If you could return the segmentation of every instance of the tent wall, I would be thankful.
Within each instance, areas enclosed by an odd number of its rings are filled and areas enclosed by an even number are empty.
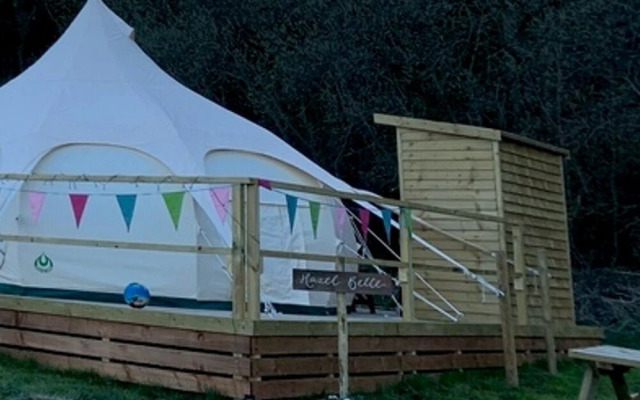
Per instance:
[[[13,204],[2,215],[11,220],[11,208],[19,210],[13,232],[21,235],[34,236],[176,244],[195,244],[198,230],[194,212],[194,203],[186,194],[179,226],[175,229],[166,209],[161,193],[153,186],[139,187],[129,184],[98,185],[91,183],[56,183],[28,181],[14,191]],[[8,252],[17,256],[16,263],[6,267],[15,271],[19,282],[22,286],[120,294],[128,283],[135,281],[145,284],[155,296],[163,296],[196,299],[198,292],[195,254],[128,250],[119,250],[32,243],[10,243]],[[130,173],[166,175],[168,171],[161,163],[139,152],[119,147],[91,145],[75,145],[58,148],[42,158],[32,172],[46,174],[73,174],[80,171],[90,174],[115,174]],[[134,215],[129,232],[122,217],[115,194],[134,194],[138,194]],[[76,225],[68,193],[90,194],[80,224]],[[29,192],[41,192],[46,194],[37,221],[33,219],[29,203]],[[53,263],[53,269],[45,274],[34,267],[35,258],[45,254]],[[179,190],[182,188],[164,186],[163,191]],[[219,300],[225,300],[223,291],[214,296]]]

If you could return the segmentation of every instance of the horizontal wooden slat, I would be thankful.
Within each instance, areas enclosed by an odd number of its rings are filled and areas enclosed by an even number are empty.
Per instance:
[[[562,216],[565,212],[565,208],[563,204],[531,197],[524,195],[503,192],[503,197],[505,205],[505,208],[509,208],[513,204],[543,211],[550,211],[554,213],[560,213]]]
[[[82,338],[48,333],[0,328],[0,344],[7,346],[16,346],[25,347],[36,350],[43,350],[80,356],[86,355],[142,364],[146,364],[177,369],[204,371],[211,373],[233,375],[248,375],[250,371],[249,359],[245,358],[179,350],[133,344]]]
[[[375,123],[385,125],[395,126],[401,135],[405,135],[411,132],[424,135],[433,132],[441,134],[445,134],[450,137],[473,138],[495,141],[499,141],[501,137],[501,132],[493,129],[467,125],[403,117],[381,114],[374,114],[374,119]]]
[[[448,151],[438,150],[429,150],[425,149],[421,150],[410,150],[408,149],[402,152],[402,161],[417,160],[434,160],[443,162],[452,161],[456,162],[461,161],[488,160],[493,160],[493,154],[491,151],[481,150]]]
[[[506,184],[534,188],[538,190],[547,192],[551,194],[559,195],[563,195],[563,187],[562,182],[551,182],[542,179],[538,179],[534,177],[521,175],[516,172],[501,171],[502,181]]]
[[[222,352],[248,354],[250,349],[250,337],[222,334],[184,329],[178,329],[112,322],[37,313],[28,313],[5,310],[0,309],[0,325],[11,327],[48,331],[52,332],[128,341],[197,349]]]
[[[404,152],[409,151],[425,150],[432,151],[492,151],[492,143],[489,141],[473,139],[433,140],[424,137],[414,140],[409,140],[409,136],[402,136],[401,147]]]
[[[507,164],[507,163],[521,168],[533,170],[551,174],[561,174],[561,166],[558,164],[551,164],[544,162],[531,158],[521,156],[506,152],[502,152],[501,155],[501,162]]]
[[[422,179],[417,179],[405,180],[403,183],[405,191],[412,190],[427,190],[425,189],[434,190],[454,189],[477,190],[495,190],[495,181],[491,180],[431,180],[427,178]]]
[[[564,197],[558,193],[554,193],[530,187],[517,185],[510,183],[505,183],[502,187],[504,193],[508,193],[514,195],[526,196],[530,198],[543,200],[559,204],[564,205]]]
[[[42,364],[56,368],[91,371],[121,381],[159,386],[178,390],[196,392],[214,391],[230,397],[239,398],[244,396],[250,390],[248,381],[222,377],[187,372],[164,370],[155,368],[112,362],[104,362],[93,360],[29,350],[22,350],[6,348],[0,348],[0,352],[19,358],[25,358],[32,359]]]
[[[191,329],[219,333],[249,334],[251,328],[250,324],[237,322],[229,318],[200,314],[192,314],[187,311],[179,312],[149,308],[142,310],[138,310],[122,305],[77,302],[6,295],[0,295],[0,308],[19,311],[41,313],[64,316],[94,319],[154,326],[169,327],[174,327],[178,326],[183,329]]]
[[[460,170],[456,171],[454,170],[450,171],[432,170],[413,170],[407,171],[403,171],[403,176],[405,180],[420,180],[441,181],[439,180],[451,181],[472,182],[476,180],[495,180],[495,174],[493,170]]]
[[[562,176],[550,173],[528,169],[522,167],[507,163],[501,163],[501,170],[505,173],[509,173],[518,175],[525,178],[529,178],[545,182],[556,185],[563,185]]]
[[[437,199],[435,200],[429,200],[427,204],[437,207],[442,207],[446,206],[452,209],[463,211],[469,211],[478,213],[482,213],[488,216],[496,216],[497,212],[497,204],[495,201],[487,200],[457,200],[453,199],[449,200],[443,199]],[[408,192],[405,197],[409,201],[415,201],[417,202],[424,201],[423,194],[420,193]]]
[[[479,170],[493,170],[494,166],[493,161],[418,161],[402,160],[402,167],[403,171],[421,170],[436,171],[456,171]]]
[[[414,197],[423,199],[423,201],[429,203],[433,200],[491,200],[495,201],[496,197],[495,190],[482,190],[474,189],[470,190],[466,189],[448,189],[444,190],[438,189],[429,189],[420,190],[416,195],[407,193],[408,198]]]
[[[425,352],[446,351],[456,352],[461,351],[480,351],[493,349],[498,352],[502,346],[501,338],[497,336],[418,336],[412,337],[350,337],[349,342],[350,354],[382,353],[386,352],[393,353],[411,351]],[[253,338],[252,353],[263,356],[283,355],[332,354],[337,353],[337,340],[333,337],[289,337],[285,340],[278,336],[266,336]],[[535,343],[536,349],[544,344],[543,338],[517,338],[517,345],[519,349],[531,348]]]
[[[563,161],[562,155],[543,150],[508,142],[502,141],[500,144],[500,151],[502,152],[529,158],[553,165],[562,165]]]

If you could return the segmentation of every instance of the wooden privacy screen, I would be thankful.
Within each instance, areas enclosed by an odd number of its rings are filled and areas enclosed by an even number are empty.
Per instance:
[[[238,399],[250,393],[260,399],[304,396],[323,392],[336,393],[338,388],[338,365],[335,323],[324,321],[288,321],[266,320],[236,326],[229,318],[175,314],[112,308],[100,313],[94,305],[90,318],[82,309],[83,305],[57,302],[48,312],[36,310],[30,305],[43,302],[24,299],[11,303],[4,298],[0,310],[0,352],[23,358],[32,358],[44,364],[67,369],[88,370],[123,381],[156,385],[187,391],[215,391]],[[454,369],[500,367],[503,363],[499,325],[437,325],[422,323],[384,322],[353,322],[351,328],[349,365],[352,391],[369,391],[381,385],[399,381],[406,374]],[[545,357],[544,330],[531,327],[518,327],[516,343],[519,362]],[[591,345],[600,343],[601,331],[593,328],[568,327],[556,333],[558,352],[564,352],[571,347]]]
[[[509,133],[491,129],[375,114],[376,123],[395,127],[398,145],[398,160],[402,200],[480,213],[505,218],[504,224],[435,213],[414,211],[414,215],[427,222],[431,226],[415,225],[415,232],[493,284],[497,283],[495,258],[489,253],[501,250],[507,251],[514,280],[514,315],[522,325],[543,323],[538,278],[531,272],[537,270],[537,250],[545,250],[551,276],[551,291],[552,317],[557,324],[574,324],[574,315],[563,174],[563,159],[568,153],[564,150]],[[421,246],[414,244],[413,253],[415,262],[429,265],[415,270],[465,314],[464,322],[499,323],[498,299],[489,293],[483,293],[482,287],[456,270],[452,264]],[[424,304],[416,303],[418,318],[439,320],[443,318]],[[446,307],[430,290],[416,281],[416,289],[436,304]],[[517,246],[513,237],[521,232],[522,244]]]

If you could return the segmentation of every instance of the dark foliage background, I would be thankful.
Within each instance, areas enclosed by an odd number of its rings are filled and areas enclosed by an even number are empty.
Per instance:
[[[329,171],[355,185],[387,195],[398,196],[394,135],[372,123],[372,113],[379,112],[485,126],[511,131],[567,148],[573,153],[566,165],[574,265],[581,267],[637,266],[640,253],[640,161],[640,61],[640,2],[636,0],[354,0],[339,2],[316,0],[104,0],[136,30],[137,41],[159,65],[190,88],[275,132]],[[10,80],[35,61],[61,34],[82,5],[82,0],[0,0],[0,84]]]

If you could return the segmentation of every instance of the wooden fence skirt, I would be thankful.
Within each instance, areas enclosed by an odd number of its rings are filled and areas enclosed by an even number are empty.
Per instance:
[[[213,329],[183,326],[178,327],[160,326],[143,318],[144,323],[131,322],[126,314],[135,310],[121,309],[107,318],[72,316],[73,312],[59,307],[52,314],[0,306],[0,352],[22,358],[32,358],[44,364],[65,369],[88,370],[123,381],[157,385],[180,390],[199,392],[210,390],[236,398],[251,394],[260,399],[295,397],[325,392],[334,394],[338,389],[338,364],[336,335],[330,335],[336,324],[326,321],[301,321],[297,330],[295,321],[260,321],[250,329],[239,332],[217,332]],[[406,374],[457,369],[500,367],[503,363],[499,326],[445,325],[439,327],[432,324],[392,322],[352,323],[349,364],[352,391],[370,391],[381,385],[397,382]],[[533,327],[518,327],[516,344],[519,363],[545,356],[544,330]],[[558,333],[557,352],[566,352],[568,348],[598,344],[602,338],[601,331],[587,328],[572,327]],[[202,317],[214,321],[216,317]]]

